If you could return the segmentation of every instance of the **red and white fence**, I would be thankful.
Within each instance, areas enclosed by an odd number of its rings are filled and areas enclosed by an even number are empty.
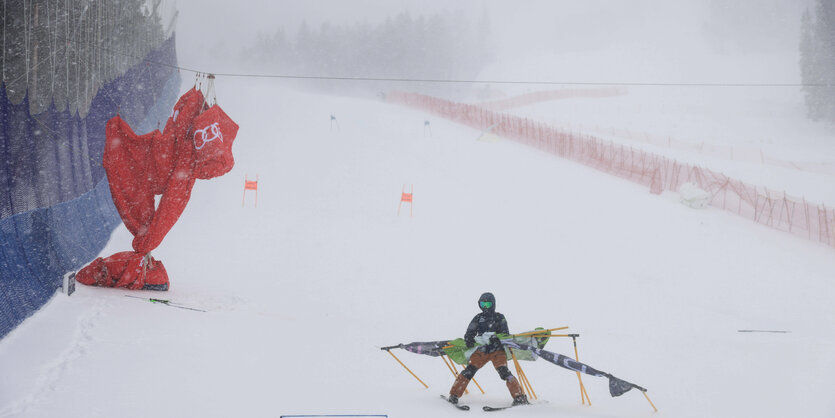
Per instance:
[[[678,162],[669,158],[626,147],[589,135],[567,132],[540,122],[487,109],[479,106],[460,103],[414,93],[392,92],[386,95],[387,101],[420,109],[429,113],[481,130],[492,127],[491,132],[497,135],[595,168],[646,186],[656,195],[666,190],[677,191],[682,184],[692,182],[711,194],[710,205],[729,211],[762,224],[830,245],[835,246],[835,209],[808,202],[804,199],[789,196],[784,193],[753,186],[701,167]]]
[[[783,168],[820,174],[835,176],[835,163],[807,161],[791,161],[775,157],[765,152],[759,148],[734,146],[707,142],[687,142],[667,136],[654,135],[644,132],[637,132],[625,129],[619,129],[594,126],[572,125],[582,131],[587,131],[624,138],[652,145],[660,148],[664,148],[691,153],[695,153],[713,158],[775,166]]]

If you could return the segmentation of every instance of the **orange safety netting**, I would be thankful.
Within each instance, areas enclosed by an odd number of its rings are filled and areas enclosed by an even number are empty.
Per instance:
[[[626,89],[617,87],[609,87],[605,88],[581,88],[531,92],[512,97],[478,103],[478,106],[495,111],[500,111],[542,102],[556,100],[571,98],[588,98],[611,97],[618,96],[626,94]]]
[[[626,129],[611,128],[596,126],[585,126],[581,124],[571,125],[584,131],[624,138],[649,144],[658,147],[694,153],[714,158],[770,165],[783,168],[827,175],[835,175],[835,163],[807,161],[796,161],[786,160],[772,156],[759,148],[719,144],[702,141],[696,142],[689,142],[666,136],[655,135],[644,132],[637,132]]]
[[[460,103],[414,93],[392,92],[386,95],[387,101],[417,108],[438,116],[481,130],[491,127],[494,134],[583,164],[646,186],[657,195],[666,190],[677,191],[682,184],[690,182],[711,194],[709,205],[729,211],[767,226],[835,246],[835,210],[822,205],[813,204],[802,199],[747,184],[707,169],[604,140],[594,136],[569,132],[535,121],[486,109],[479,106]]]

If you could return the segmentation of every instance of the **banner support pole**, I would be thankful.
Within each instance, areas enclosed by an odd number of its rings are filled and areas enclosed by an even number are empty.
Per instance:
[[[475,379],[474,377],[471,379],[479,389],[483,395],[485,392],[481,386],[478,383]],[[452,362],[451,358],[450,357],[450,362]],[[453,368],[455,367],[453,363]]]
[[[527,389],[527,390],[534,399],[538,399],[538,398],[524,372],[516,356],[512,349],[508,348],[509,349],[515,366],[518,374],[519,374],[519,378],[523,385],[523,389]]]
[[[453,375],[453,376],[457,378],[458,374],[447,361],[444,355],[442,354],[440,357]]]
[[[515,334],[509,335],[512,337],[529,336],[533,335],[544,334],[543,337],[551,337],[550,332],[569,328],[568,326],[564,326],[562,327],[555,328],[544,330],[539,330],[527,332],[519,334]]]
[[[454,367],[454,365],[451,365],[452,361],[451,358],[449,362],[447,362],[447,360],[443,354],[440,357],[444,362],[455,378],[457,379],[458,375],[457,371]],[[465,387],[465,393],[467,394],[469,393],[467,389]]]
[[[589,397],[582,381],[581,374],[578,372],[576,372],[578,379],[580,387],[581,395],[581,400],[584,406],[587,399],[590,407],[592,405]],[[574,346],[575,352],[575,359],[579,362],[578,348],[577,347],[576,338],[580,334],[570,334],[569,336],[572,338]]]
[[[399,363],[414,377],[422,384],[423,384],[425,388],[428,388],[428,385],[426,384],[418,377],[398,358],[389,350],[385,350]]]
[[[658,412],[658,410],[648,396],[645,391],[642,391],[643,394],[653,408],[654,410],[654,412]]]

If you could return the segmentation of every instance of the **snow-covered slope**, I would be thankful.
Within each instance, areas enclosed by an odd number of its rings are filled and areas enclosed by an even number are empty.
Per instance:
[[[500,61],[485,70],[480,78],[488,80],[535,80],[564,82],[617,83],[623,95],[604,100],[591,98],[542,102],[507,110],[512,113],[573,131],[596,136],[711,169],[756,186],[833,207],[835,200],[835,141],[830,123],[816,122],[807,119],[802,89],[796,85],[800,80],[796,52],[717,54],[699,43],[686,55],[678,49],[663,52],[629,45],[610,50],[575,53],[564,56],[544,53],[532,55],[518,61]],[[481,90],[496,96],[512,96],[540,90],[611,88],[611,85],[503,85]]]
[[[644,387],[665,417],[829,417],[835,413],[830,380],[835,368],[833,249],[748,222],[716,209],[694,210],[679,204],[675,195],[653,196],[639,186],[509,142],[476,142],[479,132],[431,118],[432,137],[423,133],[424,114],[378,102],[301,94],[266,80],[221,80],[217,82],[219,103],[241,126],[234,148],[237,166],[223,178],[198,182],[186,211],[153,256],[164,262],[173,283],[169,293],[133,292],[129,294],[171,299],[209,312],[182,310],[125,297],[128,291],[82,287],[70,298],[60,295],[0,343],[0,417],[182,417],[275,416],[295,414],[387,414],[391,417],[461,416],[437,396],[448,392],[453,377],[439,359],[394,351],[430,387],[426,390],[379,346],[459,337],[477,310],[476,300],[483,291],[492,291],[513,332],[561,325],[578,334],[580,360]],[[522,364],[543,404],[501,412],[509,417],[653,417],[651,406],[635,391],[610,399],[604,378],[583,377],[594,406],[581,406],[576,374],[541,361]],[[489,365],[475,376],[487,393],[466,395],[462,400],[474,406],[509,403],[508,392]],[[403,184],[414,187],[414,216],[396,212]],[[103,254],[130,249],[130,234],[121,227]],[[259,178],[258,209],[251,193],[242,209],[243,179]],[[554,339],[547,349],[572,355],[570,340]],[[739,333],[743,329],[785,330],[791,333]]]

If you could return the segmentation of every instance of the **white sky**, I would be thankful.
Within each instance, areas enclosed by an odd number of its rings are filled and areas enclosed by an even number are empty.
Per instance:
[[[220,72],[229,67],[238,56],[236,52],[251,45],[258,33],[273,34],[279,26],[292,38],[303,20],[314,28],[326,21],[339,24],[366,20],[373,24],[404,11],[416,16],[427,15],[441,11],[461,11],[473,25],[486,10],[491,22],[496,51],[501,60],[533,55],[583,53],[594,50],[611,50],[637,48],[662,56],[685,55],[696,45],[702,45],[711,10],[716,10],[717,0],[662,1],[658,0],[587,0],[579,1],[557,0],[528,0],[521,2],[498,0],[357,0],[249,0],[238,2],[223,0],[167,0],[168,4],[175,3],[180,11],[177,23],[177,32],[181,65],[198,66],[207,71]],[[772,25],[758,31],[765,36],[797,37],[800,12],[810,0],[785,1],[777,0],[747,0],[733,4],[727,18],[739,20],[731,27],[755,28],[765,22]],[[782,33],[775,34],[773,16],[786,15],[786,24],[777,26]],[[797,43],[793,38],[782,43],[793,48]]]

